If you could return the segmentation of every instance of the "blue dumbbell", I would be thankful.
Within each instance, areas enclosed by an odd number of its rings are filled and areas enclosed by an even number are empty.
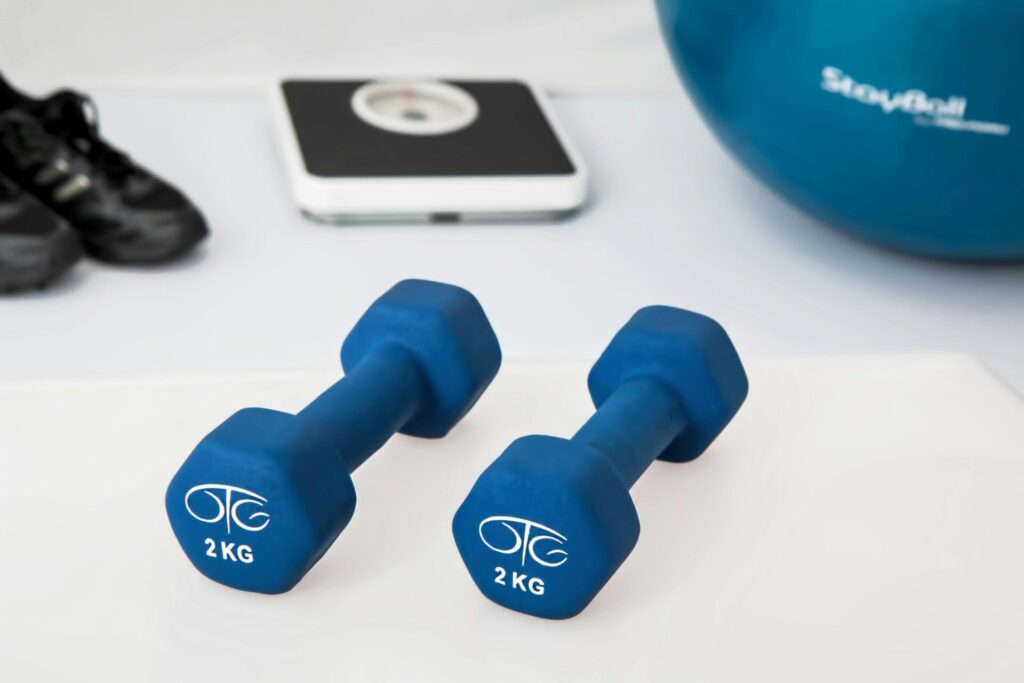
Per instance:
[[[725,330],[711,318],[679,309],[657,306],[642,309],[619,331],[592,369],[587,382],[597,411],[571,440],[537,435],[517,439],[484,471],[455,515],[453,528],[456,544],[474,582],[486,597],[505,607],[540,617],[565,619],[583,611],[630,553],[639,538],[639,520],[628,490],[656,458],[676,462],[692,460],[702,454],[736,413],[747,395],[748,383],[742,364]]]
[[[170,524],[183,550],[198,570],[215,581],[238,589],[275,594],[291,589],[321,557],[349,522],[357,500],[350,474],[396,432],[427,438],[442,437],[470,410],[499,370],[501,355],[497,339],[479,302],[465,289],[433,282],[409,280],[396,284],[368,309],[344,341],[340,355],[346,375],[296,415],[262,408],[245,408],[230,417],[202,440],[171,481],[165,499]]]

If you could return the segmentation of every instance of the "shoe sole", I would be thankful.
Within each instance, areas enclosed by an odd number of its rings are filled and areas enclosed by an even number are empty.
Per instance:
[[[49,258],[37,265],[4,272],[0,270],[0,293],[9,293],[31,289],[42,289],[61,276],[73,266],[80,259],[84,252],[83,247],[76,233],[69,229],[56,233]]]

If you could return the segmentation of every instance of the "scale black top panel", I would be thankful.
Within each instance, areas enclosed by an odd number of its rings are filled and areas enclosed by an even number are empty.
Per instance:
[[[493,176],[554,175],[572,174],[576,170],[528,87],[516,81],[470,82],[451,81],[475,98],[479,109],[478,118],[466,128],[447,134],[426,136],[408,135],[383,130],[364,121],[356,115],[351,106],[352,93],[367,81],[287,81],[281,84],[308,174],[323,177]]]

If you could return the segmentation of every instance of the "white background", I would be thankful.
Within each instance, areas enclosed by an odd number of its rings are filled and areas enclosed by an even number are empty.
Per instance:
[[[670,90],[676,87],[669,61],[660,42],[652,0],[201,0],[93,0],[89,3],[78,0],[0,0],[0,67],[33,87],[51,87],[73,82],[83,87],[131,85],[146,87],[259,85],[274,74],[355,74],[410,73],[493,76],[507,74],[531,78],[556,91],[617,91]]]
[[[744,352],[811,354],[872,351],[954,350],[972,353],[1018,389],[1024,389],[1024,267],[953,266],[900,256],[847,239],[796,212],[749,178],[713,141],[676,82],[659,33],[652,3],[645,0],[536,0],[336,1],[257,2],[194,0],[156,3],[128,0],[20,2],[0,0],[0,67],[15,81],[40,90],[70,84],[90,89],[100,102],[102,128],[110,138],[187,190],[209,217],[214,235],[196,256],[169,267],[145,270],[115,269],[84,262],[63,282],[44,293],[0,300],[0,377],[46,377],[189,369],[282,369],[333,365],[341,336],[367,303],[399,277],[428,276],[464,284],[478,294],[494,318],[508,357],[591,359],[616,327],[638,306],[658,302],[697,308],[722,319]],[[265,100],[259,91],[277,74],[370,74],[395,73],[531,77],[556,94],[555,106],[592,169],[591,202],[579,219],[555,226],[325,228],[300,220],[290,204]]]
[[[369,302],[402,277],[425,277],[458,283],[475,292],[490,315],[508,358],[591,360],[635,309],[655,302],[700,310],[721,320],[743,354],[811,355],[879,351],[959,351],[972,353],[1017,387],[1024,387],[1024,268],[959,266],[912,259],[856,242],[803,216],[753,181],[719,149],[683,95],[574,95],[555,98],[554,105],[593,171],[589,205],[576,219],[559,224],[335,227],[302,220],[291,202],[266,97],[259,93],[102,93],[98,99],[107,131],[144,161],[181,184],[205,211],[213,232],[205,247],[185,261],[161,268],[133,269],[83,263],[67,278],[44,292],[0,299],[0,376],[30,378],[196,369],[241,371],[336,367],[341,339]]]

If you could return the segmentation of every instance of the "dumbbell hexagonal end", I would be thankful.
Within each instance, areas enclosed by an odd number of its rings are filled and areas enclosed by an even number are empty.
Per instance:
[[[341,354],[343,365],[347,371],[374,349],[385,344],[398,344],[415,355],[424,372],[429,395],[425,397],[421,409],[401,431],[407,434],[424,437],[442,437],[470,410],[496,375],[501,362],[501,351],[495,334],[480,304],[470,292],[456,286],[423,280],[406,280],[398,283],[376,301],[360,319],[343,344]]]
[[[165,502],[170,523],[181,547],[198,570],[213,580],[238,589],[266,593],[280,593],[291,589],[312,567],[349,522],[355,507],[355,490],[344,463],[331,445],[323,442],[292,415],[266,409],[250,408],[237,412],[204,438],[178,471],[168,487]]]
[[[665,306],[653,306],[639,310],[616,335],[590,372],[588,384],[595,405],[599,406],[619,385],[631,380],[647,378],[659,380],[673,390],[683,405],[689,422],[686,431],[659,456],[663,460],[679,462],[692,460],[701,455],[735,415],[748,394],[748,381],[740,359],[726,332],[716,321],[701,314]]]
[[[576,615],[593,599],[635,546],[639,535],[639,519],[626,487],[605,458],[585,445],[549,436],[526,436],[515,441],[481,475],[453,519],[453,532],[458,549],[475,584],[486,597],[508,608],[541,617],[559,619]]]

